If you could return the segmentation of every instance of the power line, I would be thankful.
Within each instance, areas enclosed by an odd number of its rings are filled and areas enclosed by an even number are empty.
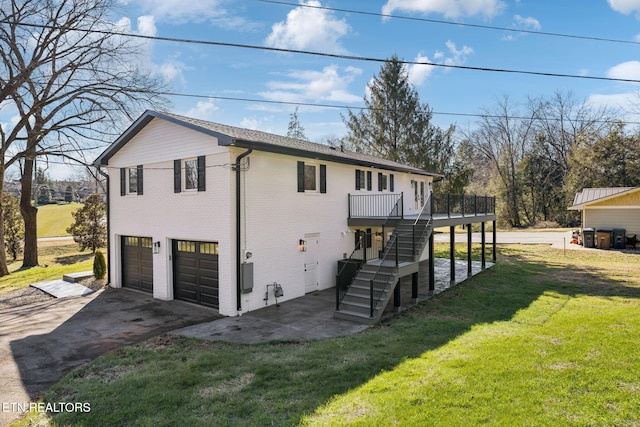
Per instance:
[[[532,30],[510,28],[478,24],[472,24],[432,19],[380,13],[349,9],[321,6],[306,4],[300,4],[274,0],[256,0],[265,3],[269,3],[289,6],[342,12],[362,15],[405,20],[457,26],[520,33],[585,40],[640,45],[640,41],[636,41],[590,36],[586,36],[562,33],[548,32]]]
[[[179,38],[171,37],[152,36],[146,35],[94,29],[74,29],[74,31],[107,35],[114,35],[151,40],[228,47],[286,53],[291,53],[334,58],[347,60],[386,63],[388,59],[312,51],[296,49],[281,48],[237,43]],[[422,65],[452,69],[458,69],[474,71],[495,72],[507,74],[517,74],[547,77],[569,78],[589,80],[621,82],[640,83],[640,80],[597,76],[590,76],[536,71],[481,67],[413,61],[399,60],[398,62],[405,65]],[[61,29],[61,26],[14,22],[5,20],[0,22],[43,29]]]
[[[175,92],[159,92],[160,95],[183,97],[205,99],[214,99],[226,101],[250,102],[308,107],[362,110],[382,110],[364,106],[356,106],[317,103],[286,101],[277,101],[253,98],[237,97],[231,97],[211,95],[206,95],[190,94]],[[505,117],[500,115],[473,113],[459,113],[453,112],[431,111],[433,115],[467,117],[491,119]],[[594,120],[595,123],[619,123],[631,125],[640,125],[640,122],[616,120]],[[523,120],[532,120],[531,116],[509,116],[510,119]]]

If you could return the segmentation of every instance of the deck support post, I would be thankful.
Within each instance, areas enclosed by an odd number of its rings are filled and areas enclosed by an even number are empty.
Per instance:
[[[496,220],[493,220],[492,225],[492,238],[493,236],[492,243],[492,261],[495,265],[497,259],[496,254],[496,239],[497,235],[496,226]]]
[[[455,226],[450,226],[450,284],[451,286],[455,285]]]
[[[414,272],[413,274],[412,272],[412,304],[416,304],[418,299],[418,290],[419,274],[418,272]]]
[[[400,290],[401,285],[401,281],[399,279],[394,289],[394,305],[395,311],[399,311],[399,309],[401,305],[401,288]]]
[[[481,268],[483,271],[486,267],[486,244],[485,227],[485,223],[484,220],[481,224],[481,248],[482,246],[481,253]]]
[[[435,289],[435,272],[434,249],[434,232],[430,233],[429,242],[428,247],[429,245],[429,257],[428,261],[429,265],[428,270],[429,270],[428,287],[429,292],[432,293]]]
[[[467,230],[467,277],[471,277],[472,275],[472,224],[466,224]]]

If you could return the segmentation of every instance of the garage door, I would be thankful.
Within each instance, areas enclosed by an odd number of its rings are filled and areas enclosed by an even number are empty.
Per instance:
[[[179,240],[173,240],[174,266],[174,298],[191,302],[219,309],[218,264],[218,244],[214,242],[203,242]]]
[[[122,269],[123,273],[122,282],[123,287],[140,290],[151,293],[153,292],[153,268],[152,239],[149,237],[144,237],[122,236]]]

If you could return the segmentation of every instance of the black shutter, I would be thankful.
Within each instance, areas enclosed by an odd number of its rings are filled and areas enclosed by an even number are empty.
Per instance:
[[[181,160],[174,160],[174,193],[178,193],[181,192]]]
[[[394,192],[394,175],[392,174],[390,174],[389,179],[389,190],[390,192]]]
[[[367,171],[367,190],[370,191],[372,190],[372,173],[371,171]]]
[[[197,191],[206,191],[206,163],[205,156],[199,156],[197,159],[197,168],[198,180],[197,187],[198,185]]]
[[[383,175],[382,173],[378,173],[378,191],[383,191]]]
[[[361,171],[356,169],[355,172],[355,188],[356,190],[360,190],[360,177]]]
[[[325,193],[327,192],[326,181],[326,165],[320,165],[320,193]]]
[[[139,195],[143,195],[143,165],[138,165],[137,168],[137,194]]]
[[[120,190],[121,196],[125,196],[126,194],[126,168],[120,168]]]
[[[304,162],[298,161],[297,164],[297,191],[300,192],[305,192],[304,173],[305,171]]]
[[[373,229],[370,228],[366,229],[366,239],[365,237],[366,243],[366,248],[371,248],[372,246],[372,230]]]

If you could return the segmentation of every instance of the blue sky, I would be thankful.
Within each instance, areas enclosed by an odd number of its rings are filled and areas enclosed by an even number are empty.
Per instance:
[[[120,9],[112,16],[124,30],[145,35],[284,48],[385,59],[395,54],[404,60],[468,66],[640,80],[640,44],[619,43],[548,36],[376,16],[381,13],[449,22],[586,36],[640,42],[640,0],[547,1],[543,0],[392,0],[385,1],[289,0],[290,6],[254,0],[120,0]],[[360,107],[368,83],[381,67],[379,62],[274,52],[263,50],[150,40],[145,42],[142,60],[149,69],[166,79],[174,92],[211,96],[206,98],[171,97],[173,112],[231,125],[284,134],[294,106],[274,103],[222,100],[214,97],[230,97]],[[409,67],[409,75],[421,98],[437,113],[477,114],[495,105],[498,99],[507,94],[512,102],[526,102],[527,97],[551,97],[555,91],[571,91],[578,101],[624,108],[624,120],[640,120],[626,111],[635,102],[640,104],[637,83],[497,73],[416,65]],[[341,117],[347,110],[338,108],[299,106],[298,116],[310,140],[321,142],[327,138],[344,136],[345,128]],[[434,114],[435,123],[442,127],[455,123],[461,129],[472,129],[478,118]],[[369,15],[304,7],[304,5],[356,10],[375,14]]]

